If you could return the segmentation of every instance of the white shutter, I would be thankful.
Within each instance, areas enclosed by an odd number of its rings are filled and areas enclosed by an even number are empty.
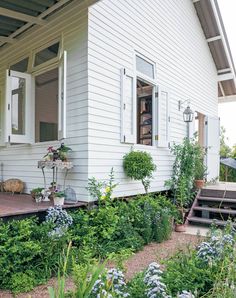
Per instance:
[[[3,92],[4,92],[3,90],[3,86],[0,86],[0,146],[5,146],[4,137],[4,101]]]
[[[60,60],[59,69],[59,78],[58,107],[58,138],[59,140],[67,138],[66,137],[66,109],[67,95],[66,91],[67,83],[67,53],[65,50]]]
[[[134,78],[134,74],[123,68],[121,70],[121,142],[126,143],[136,143],[136,83]]]
[[[159,87],[158,90],[158,96],[156,99],[157,103],[156,106],[157,106],[155,118],[156,118],[155,122],[156,130],[155,138],[156,144],[159,147],[167,147],[169,146],[170,126],[170,95],[168,91]]]
[[[5,126],[6,124],[5,142],[18,143],[32,143],[34,135],[34,127],[33,123],[34,115],[32,85],[32,79],[31,75],[24,73],[13,71],[7,70],[6,79],[6,98],[5,113],[6,117]]]
[[[217,177],[219,177],[219,162],[220,155],[219,157],[220,145],[220,121],[218,117],[214,117],[208,116],[207,115],[205,124],[206,132],[206,144],[207,150],[206,148],[207,155],[206,153],[207,174],[207,180],[209,181],[216,178]]]

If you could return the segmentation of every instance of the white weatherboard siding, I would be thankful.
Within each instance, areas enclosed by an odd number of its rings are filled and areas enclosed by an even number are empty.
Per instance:
[[[120,79],[120,70],[124,67],[131,71],[134,71],[134,51],[139,52],[157,63],[157,82],[161,86],[170,90],[170,142],[180,142],[186,134],[186,125],[182,119],[183,110],[178,111],[178,100],[191,99],[191,108],[203,114],[217,116],[217,76],[215,66],[192,2],[188,0],[103,0],[89,8],[88,39],[88,48],[89,106],[88,125],[89,149],[88,153],[89,163],[89,177],[94,176],[102,179],[107,178],[111,167],[114,167],[115,175],[119,183],[116,193],[117,196],[130,195],[143,192],[142,184],[127,179],[124,174],[122,164],[122,156],[131,149],[131,145],[120,143],[120,102],[121,98]],[[159,191],[164,189],[164,181],[169,178],[171,172],[172,158],[168,148],[161,148],[138,145],[134,145],[134,149],[146,150],[151,153],[157,165],[157,170],[151,186],[151,191]]]
[[[0,86],[5,84],[5,71],[8,67],[29,54],[33,50],[58,37],[62,37],[64,50],[68,52],[67,87],[67,139],[65,143],[72,148],[71,159],[75,166],[68,175],[67,185],[71,185],[75,189],[80,200],[87,200],[87,192],[85,188],[88,176],[87,157],[88,140],[87,133],[87,114],[88,104],[87,100],[88,96],[87,91],[87,31],[88,27],[87,8],[87,4],[80,4],[81,1],[75,1],[75,3],[66,7],[63,11],[58,13],[48,25],[32,29],[32,33],[28,33],[13,45],[9,46],[3,51],[1,51],[0,64]],[[5,147],[0,147],[0,162],[3,163],[3,176],[4,180],[11,178],[18,178],[23,180],[26,184],[26,191],[28,192],[33,188],[39,186],[43,186],[43,177],[41,172],[37,167],[37,162],[46,152],[48,146],[52,145],[57,147],[59,142],[46,142],[29,145],[13,145]],[[52,171],[46,170],[48,183],[52,182]],[[58,182],[62,185],[62,179]]]

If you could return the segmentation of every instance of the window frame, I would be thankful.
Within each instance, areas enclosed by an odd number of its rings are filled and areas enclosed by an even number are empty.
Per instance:
[[[53,64],[59,63],[60,55],[61,57],[62,45],[62,38],[60,37],[58,37],[32,50],[32,57],[31,61],[28,61],[31,63],[30,68],[32,73],[39,71],[45,68],[45,69]],[[56,43],[59,43],[58,53],[56,57],[51,59],[36,66],[34,66],[36,55],[36,54],[45,49],[51,46]]]
[[[136,84],[138,79],[146,83],[151,85],[153,87],[152,94],[152,145],[146,145],[138,143],[137,142],[137,134],[136,137],[136,141],[135,146],[137,146],[141,148],[156,147],[155,142],[156,129],[155,124],[157,120],[155,113],[157,106],[156,94],[159,88],[156,79],[157,76],[156,71],[156,62],[155,62],[146,56],[142,54],[139,52],[135,51],[134,56],[134,74],[135,84]],[[136,61],[136,57],[138,56],[149,63],[153,65],[154,73],[154,78],[152,78],[142,73],[137,70]],[[136,118],[135,125],[137,129],[137,120],[138,122],[137,116],[137,112],[136,114]],[[136,97],[136,105],[137,103],[137,95]]]
[[[31,75],[32,80],[31,81],[31,105],[33,110],[33,114],[35,114],[35,77],[53,69],[56,68],[58,69],[58,73],[59,75],[59,70],[61,58],[65,51],[63,47],[63,35],[60,35],[46,43],[28,52],[27,54],[20,56],[7,64],[8,68],[26,58],[29,58],[27,67],[27,71],[22,73]],[[35,67],[34,68],[35,55],[42,50],[58,42],[59,46],[57,57],[51,59]],[[35,133],[33,129],[32,136],[32,142],[28,142],[16,143],[10,142],[10,143],[6,140],[6,136],[8,131],[7,119],[4,119],[3,124],[2,130],[4,141],[4,146],[8,145],[9,146],[17,146],[34,145],[39,146],[42,144],[48,144],[46,143],[55,144],[60,141],[59,136],[59,129],[58,132],[58,140],[41,142],[35,142]],[[5,91],[4,102],[4,110],[6,110],[6,104],[7,106],[6,97]],[[35,115],[32,115],[32,124],[35,128]],[[3,88],[3,90],[6,90],[6,84]],[[66,111],[64,111],[64,116],[66,117]],[[65,122],[66,124],[66,118]]]

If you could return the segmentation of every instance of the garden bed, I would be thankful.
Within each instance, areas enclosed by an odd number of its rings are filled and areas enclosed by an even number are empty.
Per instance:
[[[127,271],[125,275],[128,280],[132,278],[135,274],[147,268],[149,264],[155,261],[160,263],[169,258],[173,255],[178,251],[185,251],[189,246],[193,247],[197,245],[200,240],[199,236],[190,235],[179,233],[173,232],[170,239],[161,243],[151,243],[147,245],[140,251],[135,254],[126,261],[125,264]],[[52,278],[47,284],[38,286],[33,290],[27,293],[19,294],[15,296],[8,291],[0,291],[0,298],[11,298],[15,297],[20,298],[24,298],[28,297],[35,298],[49,298],[48,290],[48,286],[55,286],[57,282],[57,278]],[[72,279],[67,279],[66,286],[67,290],[75,288]]]

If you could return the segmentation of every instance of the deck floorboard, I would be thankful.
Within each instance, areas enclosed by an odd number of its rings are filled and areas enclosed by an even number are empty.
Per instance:
[[[26,194],[18,194],[0,193],[0,218],[8,217],[13,216],[20,215],[35,214],[46,211],[49,207],[53,206],[53,202],[44,202],[36,203],[32,197],[30,195]],[[63,208],[76,208],[83,207],[87,206],[87,203],[83,202],[76,202],[78,203],[71,205],[73,204],[67,205],[68,204],[63,205]]]

